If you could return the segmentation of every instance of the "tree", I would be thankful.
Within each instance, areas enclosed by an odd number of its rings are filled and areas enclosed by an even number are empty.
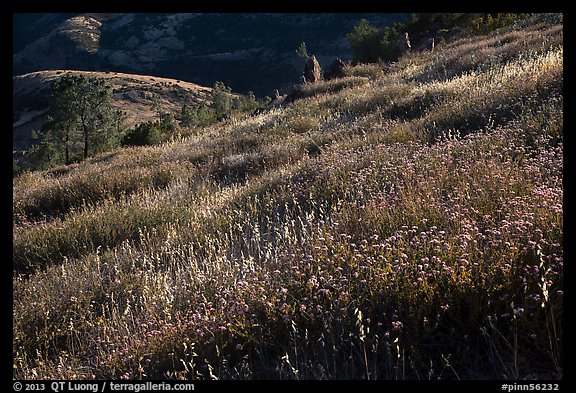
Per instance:
[[[299,46],[296,51],[296,54],[306,60],[307,60],[311,57],[310,56],[308,53],[307,48],[305,42],[302,42]]]
[[[251,113],[259,107],[266,104],[269,101],[260,102],[256,97],[252,91],[249,91],[246,96],[239,97],[238,110],[241,112],[246,112]]]
[[[52,82],[51,114],[40,130],[35,132],[34,143],[26,153],[22,164],[25,168],[34,169],[41,169],[64,163],[67,164],[87,158],[92,154],[110,149],[119,145],[121,136],[124,130],[125,113],[119,110],[113,110],[109,105],[111,99],[112,89],[105,84],[104,80],[83,75],[68,73]]]
[[[112,126],[114,131],[113,131],[115,138],[120,139],[124,133],[125,121],[128,116],[126,112],[119,109],[111,111],[111,118]]]
[[[43,125],[41,129],[37,134],[42,143],[37,148],[37,157],[41,157],[44,154],[47,161],[53,161],[58,162],[61,154],[60,149],[63,143],[64,153],[64,161],[67,166],[72,162],[72,151],[78,135],[74,127],[75,117],[62,114],[55,119],[49,116],[47,120]],[[41,150],[44,153],[40,154]]]
[[[165,112],[161,115],[159,123],[162,130],[170,132],[175,130],[176,129],[178,125],[175,118],[174,114],[169,112]]]
[[[25,152],[24,168],[32,170],[39,170],[48,168],[56,163],[60,163],[61,159],[59,156],[60,152],[54,147],[56,146],[50,138],[46,137],[46,134],[42,131],[37,133],[38,136],[37,141]]]
[[[99,121],[102,125],[100,131],[95,133],[91,139],[91,154],[93,154],[109,150],[120,145],[121,139],[126,132],[125,121],[127,117],[127,113],[121,110],[117,109],[108,108],[101,113]]]
[[[105,84],[104,80],[79,74],[68,74],[52,82],[52,107],[57,125],[55,129],[64,130],[66,145],[70,142],[74,131],[80,131],[83,139],[83,155],[84,159],[88,158],[94,140],[110,131],[110,119],[108,106],[112,92],[110,87]]]
[[[488,24],[489,16],[484,21],[476,22],[481,14],[475,13],[413,13],[410,20],[406,22],[397,22],[393,26],[377,27],[370,24],[366,19],[362,19],[346,37],[353,51],[353,63],[372,63],[380,61],[396,61],[403,53],[398,47],[398,42],[402,35],[409,33],[410,40],[413,46],[417,47],[424,40],[435,37],[444,37],[459,31],[464,31],[471,28],[475,24]]]
[[[433,37],[456,28],[459,29],[464,29],[470,27],[474,19],[478,18],[482,14],[474,13],[413,13],[408,26],[411,38],[416,42],[418,42],[429,37]]]
[[[157,116],[158,116],[158,120],[161,124],[162,121],[162,117],[168,112],[164,112],[162,102],[159,97],[158,94],[153,93],[152,98],[151,106],[153,111],[156,112]]]
[[[233,101],[231,89],[232,88],[225,86],[224,82],[216,81],[212,91],[212,102],[210,106],[216,113],[216,116],[219,120],[228,117],[231,112],[233,108]]]
[[[382,56],[382,47],[381,43],[384,33],[383,29],[371,25],[369,21],[365,19],[361,19],[359,23],[354,27],[353,31],[347,34],[347,39],[353,51],[353,58],[355,63],[366,63],[377,62]]]

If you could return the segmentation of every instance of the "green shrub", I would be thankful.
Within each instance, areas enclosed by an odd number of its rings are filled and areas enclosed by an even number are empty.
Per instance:
[[[233,108],[233,96],[231,92],[231,88],[226,86],[223,82],[217,81],[213,87],[212,94],[212,102],[210,106],[215,112],[218,119],[222,119],[227,118],[230,114]]]
[[[477,34],[486,34],[499,28],[511,26],[519,20],[525,17],[527,14],[509,13],[499,13],[491,14],[489,13],[482,17],[474,19],[471,23],[472,27],[472,31]]]
[[[122,146],[137,146],[152,145],[160,143],[162,140],[162,130],[160,126],[157,122],[145,122],[138,125],[133,129],[131,130],[123,137],[122,142]]]
[[[397,46],[398,41],[402,34],[408,32],[412,48],[418,47],[425,40],[432,37],[448,38],[459,32],[467,34],[486,34],[498,28],[509,26],[526,17],[526,14],[508,13],[487,14],[473,13],[413,13],[409,22],[399,22],[394,25],[380,28],[372,25],[366,20],[362,19],[352,32],[348,33],[347,38],[353,52],[353,63],[373,63],[381,61],[395,61],[402,53]]]
[[[391,61],[398,55],[395,44],[399,36],[395,27],[389,27],[382,29],[371,25],[366,19],[362,19],[352,32],[347,35],[348,42],[349,42],[353,52],[353,63],[373,63],[382,60],[387,61]]]
[[[185,104],[182,108],[180,120],[180,127],[202,127],[210,125],[215,123],[218,121],[216,113],[212,108],[206,106],[192,107]]]

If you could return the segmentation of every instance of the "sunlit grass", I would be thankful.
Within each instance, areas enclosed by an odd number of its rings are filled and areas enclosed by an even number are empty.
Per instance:
[[[190,132],[156,147],[121,149],[72,166],[25,174],[14,179],[13,289],[13,377],[19,379],[269,379],[562,379],[563,263],[563,72],[562,28],[536,18],[538,26],[473,40],[464,39],[420,56],[412,55],[386,71],[376,65],[347,69],[348,78],[307,87],[307,98],[257,116],[238,118]],[[443,78],[435,77],[440,63],[475,50],[483,56],[454,64]],[[501,54],[503,61],[487,64],[487,57]]]

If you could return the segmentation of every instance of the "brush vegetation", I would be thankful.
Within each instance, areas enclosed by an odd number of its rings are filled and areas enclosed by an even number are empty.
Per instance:
[[[436,47],[434,52],[411,53],[385,69],[373,63],[347,68],[347,77],[306,86],[306,98],[256,116],[233,116],[212,125],[182,129],[179,137],[155,146],[125,147],[87,158],[84,162],[21,174],[13,179],[13,378],[18,379],[512,379],[563,378],[563,70],[563,28],[561,15],[536,15],[520,24]]]

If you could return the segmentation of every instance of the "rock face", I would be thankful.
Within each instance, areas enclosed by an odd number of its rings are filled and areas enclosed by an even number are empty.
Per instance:
[[[324,74],[324,78],[325,80],[329,80],[339,78],[346,76],[345,73],[344,68],[345,70],[345,64],[340,58],[336,58],[331,64],[328,68]]]
[[[407,32],[402,36],[400,37],[397,43],[397,48],[401,55],[406,53],[410,51],[411,49],[411,45],[408,32]]]
[[[308,60],[304,68],[304,83],[315,83],[321,80],[321,68],[315,56],[313,54]]]

